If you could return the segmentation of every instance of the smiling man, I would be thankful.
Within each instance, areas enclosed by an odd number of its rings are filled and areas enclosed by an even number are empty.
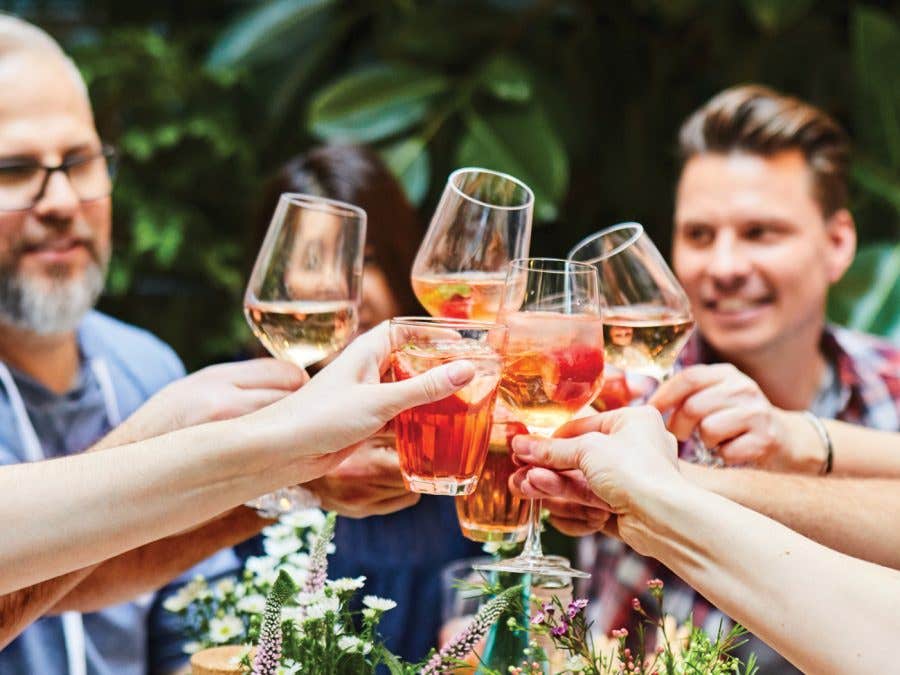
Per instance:
[[[782,470],[816,473],[829,471],[832,465],[811,421],[811,443],[803,443],[803,456],[774,458],[765,454],[777,423],[777,409],[809,411],[817,417],[831,418],[891,431],[900,430],[900,349],[876,338],[827,325],[825,315],[827,292],[852,263],[856,245],[855,225],[847,208],[849,141],[841,126],[822,110],[764,87],[751,85],[732,88],[717,95],[687,119],[679,135],[682,169],[676,193],[673,266],[691,301],[698,331],[682,355],[681,365],[731,364],[683,371],[662,387],[651,402],[673,412],[668,427],[684,441],[697,429],[708,446],[727,450],[730,462],[752,462]],[[629,621],[631,597],[639,595],[648,579],[658,576],[666,580],[668,610],[684,619],[691,612],[696,623],[714,632],[723,616],[699,595],[656,562],[625,550],[619,541],[597,538],[584,540],[583,558],[594,562],[594,588],[599,598],[598,627],[608,630]],[[761,672],[772,674],[799,672],[761,642],[753,638],[746,648],[759,653]],[[563,513],[555,512],[557,523],[574,535],[594,529]],[[673,390],[689,392],[673,403]],[[854,467],[855,473],[866,474],[865,467]],[[688,441],[682,454],[691,455]]]

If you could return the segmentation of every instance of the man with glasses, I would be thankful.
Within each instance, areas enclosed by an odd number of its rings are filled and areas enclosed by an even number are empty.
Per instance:
[[[33,26],[9,16],[0,16],[0,407],[0,464],[34,461],[81,452],[108,433],[162,387],[185,373],[174,351],[151,335],[92,310],[101,292],[111,252],[111,193],[116,154],[98,138],[85,85],[74,65],[49,36]],[[73,596],[45,604],[54,614],[36,622],[0,652],[0,673],[27,673],[85,675],[139,675],[171,669],[179,659],[181,635],[162,630],[160,605],[153,594],[87,615],[65,610],[69,607],[100,607],[107,603]],[[130,585],[139,576],[186,568],[221,547],[235,543],[233,532],[256,533],[263,522],[253,514],[244,515],[240,525],[220,526],[217,535],[197,531],[190,544],[131,557],[131,565],[73,575],[100,574],[94,586]],[[27,598],[0,598],[0,622],[8,626],[50,585],[31,591]],[[204,563],[201,571],[211,574],[237,569],[237,560],[229,548]]]

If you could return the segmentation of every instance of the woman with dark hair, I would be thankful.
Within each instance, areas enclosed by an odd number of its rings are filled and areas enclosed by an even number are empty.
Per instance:
[[[317,494],[325,508],[333,508],[346,517],[339,518],[335,538],[338,554],[329,559],[330,577],[367,577],[366,592],[396,600],[399,606],[385,615],[380,626],[390,649],[408,659],[419,659],[436,643],[440,624],[440,570],[448,561],[479,554],[479,546],[461,537],[453,499],[415,495],[404,490],[392,441],[386,439],[381,447],[368,448],[327,476],[304,485]],[[311,194],[353,203],[367,211],[366,253],[360,311],[360,330],[365,330],[392,316],[421,313],[410,286],[409,272],[423,233],[416,214],[394,176],[373,151],[355,146],[322,146],[285,163],[266,186],[254,251],[262,240],[280,194],[291,191]]]

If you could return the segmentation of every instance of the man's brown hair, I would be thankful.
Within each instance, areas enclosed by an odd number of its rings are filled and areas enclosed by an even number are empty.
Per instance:
[[[848,191],[847,186],[850,150],[848,136],[839,123],[823,111],[798,99],[759,85],[743,85],[727,89],[716,95],[687,119],[679,131],[679,144],[682,166],[693,156],[704,153],[742,152],[767,156],[786,150],[801,150],[813,175],[813,194],[826,218],[847,205]]]

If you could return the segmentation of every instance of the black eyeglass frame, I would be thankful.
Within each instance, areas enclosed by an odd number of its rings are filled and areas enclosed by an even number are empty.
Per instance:
[[[38,163],[30,164],[24,163],[13,166],[0,166],[0,175],[5,170],[40,169],[44,171],[44,176],[39,189],[29,204],[14,208],[0,208],[0,212],[29,211],[43,197],[51,175],[55,172],[62,171],[71,182],[68,173],[71,169],[102,157],[105,159],[110,182],[109,191],[103,194],[86,198],[79,197],[80,201],[87,202],[107,197],[111,194],[114,180],[117,172],[119,155],[115,147],[104,143],[99,151],[89,155],[66,159],[56,166],[49,166]]]

